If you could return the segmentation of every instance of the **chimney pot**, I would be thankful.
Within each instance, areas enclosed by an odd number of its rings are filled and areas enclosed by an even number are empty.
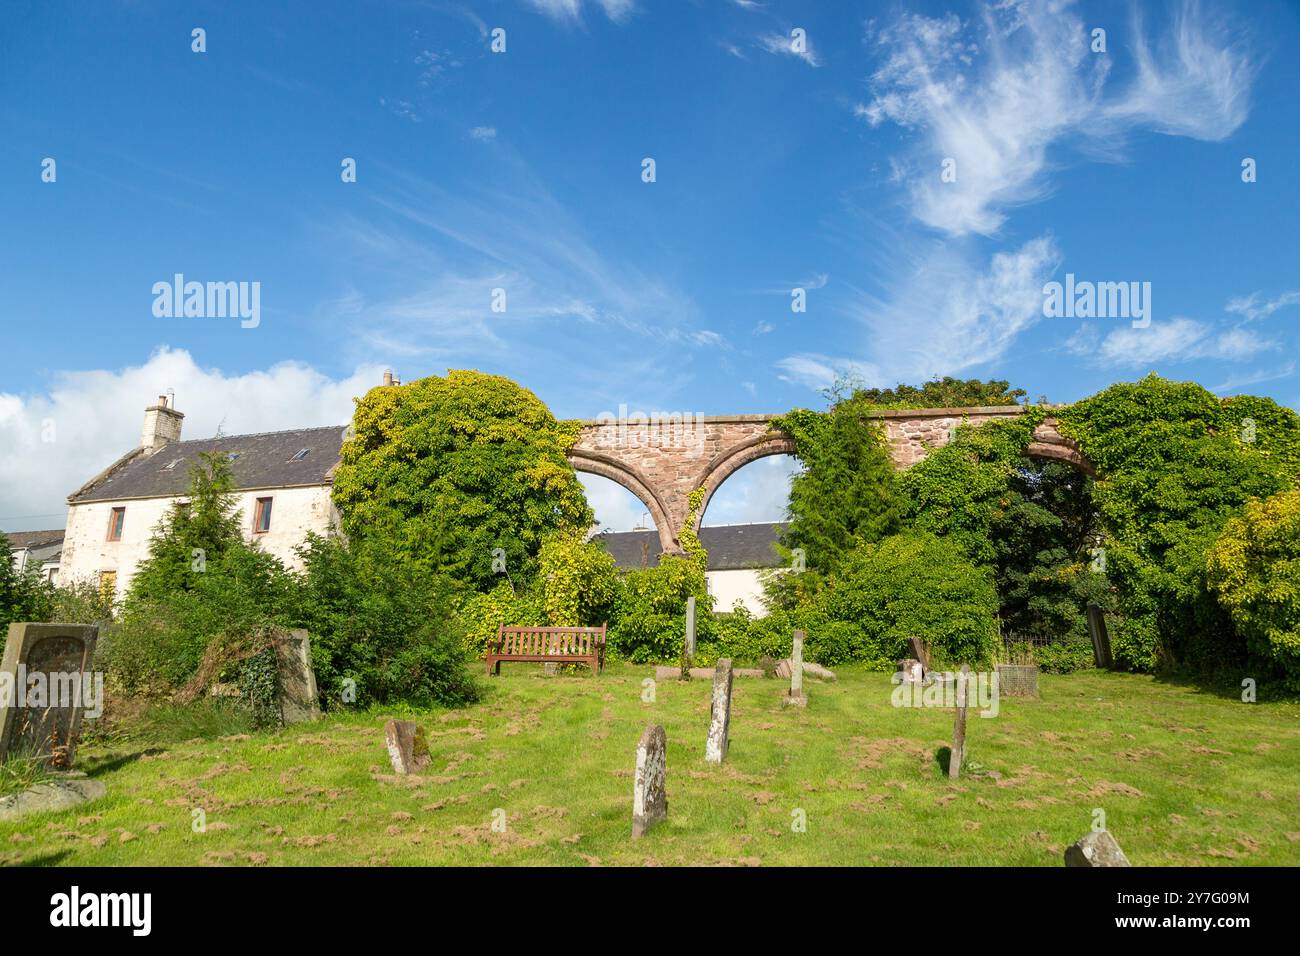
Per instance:
[[[385,369],[383,376],[383,386],[389,386],[393,385],[393,374],[391,369]]]
[[[141,437],[141,446],[147,453],[152,454],[166,445],[180,440],[183,414],[170,407],[167,395],[159,395],[158,404],[146,408]]]

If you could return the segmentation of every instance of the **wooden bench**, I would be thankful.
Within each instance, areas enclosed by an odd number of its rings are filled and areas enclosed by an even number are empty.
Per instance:
[[[499,675],[501,662],[506,661],[553,663],[571,663],[588,664],[594,675],[602,669],[607,625],[599,627],[508,627],[502,624],[494,641],[490,644],[486,658],[488,673]]]

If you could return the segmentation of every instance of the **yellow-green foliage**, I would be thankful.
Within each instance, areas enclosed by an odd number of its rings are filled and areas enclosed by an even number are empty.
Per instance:
[[[1208,556],[1209,582],[1247,642],[1248,650],[1282,667],[1290,689],[1300,689],[1300,491],[1290,491],[1247,503],[1243,516],[1228,521]]]
[[[586,529],[593,516],[566,453],[578,434],[574,422],[559,423],[536,395],[504,377],[454,369],[445,377],[431,376],[400,386],[378,387],[359,400],[354,416],[355,437],[345,443],[332,491],[349,536],[381,538],[394,558],[448,574],[479,591],[498,584],[493,559],[503,551],[508,574],[517,582],[529,575],[543,541],[554,532]]]
[[[542,546],[539,556],[539,570],[543,588],[545,616],[548,624],[554,626],[595,626],[606,623],[611,606],[616,598],[618,587],[618,569],[612,556],[602,548],[583,541],[581,535],[572,534],[551,538]]]

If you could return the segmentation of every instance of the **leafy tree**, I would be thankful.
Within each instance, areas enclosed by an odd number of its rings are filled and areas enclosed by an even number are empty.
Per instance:
[[[895,497],[895,473],[881,425],[866,418],[867,403],[857,395],[841,399],[825,414],[797,408],[772,423],[794,439],[795,453],[805,468],[792,479],[788,510],[790,525],[783,537],[783,547],[804,549],[807,566],[816,572],[828,572],[862,541],[876,541],[895,530],[900,515]]]
[[[969,663],[975,665],[991,663],[997,650],[997,594],[991,572],[972,563],[955,542],[924,533],[908,533],[891,536],[877,543],[862,543],[844,562],[827,585],[823,606],[828,617],[860,629],[866,641],[858,656],[862,659],[890,662],[903,657],[908,637],[915,636],[929,642],[939,657],[951,664]]]
[[[1246,645],[1208,589],[1206,555],[1226,521],[1240,512],[1251,498],[1264,498],[1294,485],[1295,474],[1291,466],[1294,416],[1266,401],[1221,400],[1194,383],[1175,383],[1153,374],[1138,382],[1118,384],[1059,413],[1061,431],[1074,439],[1099,471],[1093,494],[1108,538],[1106,546],[1107,573],[1117,585],[1124,615],[1112,632],[1112,644],[1119,662],[1147,670],[1162,662],[1203,670],[1217,669],[1244,659]],[[1265,441],[1243,442],[1240,427],[1245,411],[1270,415]]]
[[[191,466],[187,496],[173,504],[151,535],[148,557],[139,566],[130,584],[131,596],[137,599],[161,600],[178,591],[191,591],[205,574],[209,563],[219,563],[232,550],[244,546],[237,509],[233,475],[228,457],[218,452],[206,452]]]
[[[1281,671],[1289,690],[1300,691],[1300,491],[1293,490],[1248,503],[1242,515],[1227,522],[1208,556],[1209,583],[1247,642],[1249,653]]]
[[[493,569],[494,549],[502,549],[511,575],[529,576],[543,542],[551,533],[584,530],[592,523],[592,513],[565,453],[577,437],[577,423],[558,423],[536,395],[503,377],[464,370],[372,390],[357,402],[354,437],[345,443],[332,491],[349,537],[382,540],[392,559],[411,562],[424,569],[444,573],[481,591],[499,583]]]
[[[54,590],[43,578],[38,566],[30,564],[21,572],[16,570],[6,547],[0,555],[0,649],[6,640],[8,624],[17,621],[49,621],[54,607]]]
[[[853,396],[868,404],[898,408],[936,408],[1016,405],[1027,394],[1025,389],[1011,389],[1008,381],[1000,380],[981,381],[977,379],[961,380],[948,375],[925,382],[920,388],[901,383],[890,389],[858,389]]]

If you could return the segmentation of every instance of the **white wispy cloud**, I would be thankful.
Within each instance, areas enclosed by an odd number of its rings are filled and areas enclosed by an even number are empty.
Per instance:
[[[1126,35],[1134,49],[1135,73],[1119,90],[1109,79],[1115,48],[1106,54],[1091,53],[1088,26],[1073,13],[1073,0],[1005,0],[983,8],[980,21],[966,24],[953,13],[933,18],[908,13],[871,34],[886,59],[872,77],[874,98],[853,110],[873,125],[892,122],[917,133],[917,148],[893,162],[895,178],[907,188],[915,218],[951,235],[998,233],[1009,206],[1039,200],[1050,191],[1051,150],[1068,142],[1099,158],[1118,158],[1125,134],[1139,128],[1210,141],[1224,140],[1245,121],[1255,64],[1229,40],[1223,24],[1208,21],[1194,0],[1186,0],[1173,19],[1170,36],[1151,43],[1136,18]],[[942,178],[945,159],[954,161],[955,182]]]
[[[176,407],[185,414],[182,438],[209,438],[217,433],[238,434],[347,423],[352,415],[353,399],[381,382],[382,366],[368,362],[343,378],[334,378],[300,362],[283,362],[261,370],[232,374],[198,365],[187,351],[162,347],[141,365],[108,370],[56,372],[48,389],[24,393],[0,392],[0,497],[4,529],[13,530],[64,526],[67,496],[138,443],[145,407],[156,402],[157,396],[174,388]]]
[[[581,21],[585,0],[526,0],[530,5],[541,12],[557,20]],[[637,8],[633,0],[595,0],[590,6],[599,7],[610,20],[621,23],[628,19]]]
[[[1256,292],[1244,297],[1235,298],[1229,301],[1225,307],[1226,312],[1243,315],[1248,321],[1266,317],[1282,308],[1293,305],[1300,305],[1300,291],[1287,291],[1272,299],[1264,299],[1262,292]]]
[[[1146,328],[1121,327],[1104,334],[1094,323],[1085,323],[1064,343],[1067,350],[1086,359],[1089,363],[1105,367],[1128,368],[1147,366],[1157,363],[1176,363],[1196,360],[1245,361],[1277,347],[1275,342],[1240,326],[1223,329],[1187,317],[1177,316],[1166,322],[1152,324]]]
[[[772,54],[793,56],[813,67],[821,67],[821,60],[817,55],[810,38],[806,34],[798,41],[790,34],[772,33],[763,35],[757,38],[757,43],[760,48]]]
[[[496,127],[482,126],[477,126],[470,129],[469,136],[473,139],[481,141],[489,141],[496,138],[497,132]]]

